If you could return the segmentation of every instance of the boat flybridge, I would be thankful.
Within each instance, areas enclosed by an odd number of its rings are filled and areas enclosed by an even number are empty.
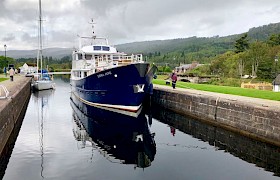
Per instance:
[[[140,63],[144,62],[143,59],[142,54],[133,55],[128,55],[122,52],[118,52],[116,48],[110,45],[109,44],[107,38],[93,36],[91,37],[79,37],[79,48],[73,52],[72,71],[72,78],[76,79],[80,79],[90,75],[98,72],[116,67],[122,66],[135,63]]]

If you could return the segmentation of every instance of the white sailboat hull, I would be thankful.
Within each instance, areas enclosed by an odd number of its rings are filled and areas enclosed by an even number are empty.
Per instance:
[[[39,80],[37,82],[36,80],[33,86],[34,88],[35,89],[39,91],[41,90],[54,89],[54,85],[53,81]]]

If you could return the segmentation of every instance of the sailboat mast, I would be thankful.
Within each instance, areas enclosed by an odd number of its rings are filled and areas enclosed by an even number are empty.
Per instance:
[[[42,13],[41,4],[41,0],[39,0],[39,42],[38,53],[37,64],[37,68],[39,67],[38,64],[40,59],[40,63],[41,73],[42,75]]]

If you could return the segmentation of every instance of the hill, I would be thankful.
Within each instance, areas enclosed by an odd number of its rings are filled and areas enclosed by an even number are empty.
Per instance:
[[[116,45],[119,51],[122,51],[128,53],[141,53],[149,57],[157,55],[162,59],[162,55],[168,54],[166,60],[166,61],[170,61],[170,57],[180,56],[185,57],[190,61],[197,59],[209,58],[225,52],[229,50],[233,50],[235,41],[244,33],[248,33],[248,36],[251,41],[257,40],[261,41],[265,41],[273,34],[280,34],[280,23],[276,23],[257,27],[253,27],[247,32],[240,34],[233,35],[221,37],[217,36],[211,37],[193,37],[177,39],[161,40],[148,41],[138,42]],[[44,55],[49,57],[51,56],[54,58],[61,58],[65,56],[71,56],[72,48],[50,48],[44,50]],[[12,50],[7,52],[7,56],[17,59],[18,58],[31,58],[37,56],[37,50]],[[1,54],[5,54],[2,50]]]
[[[141,53],[145,54],[157,52],[158,51],[162,53],[168,53],[176,51],[181,52],[179,51],[192,52],[197,52],[203,50],[214,50],[214,53],[222,53],[226,51],[234,48],[234,43],[242,34],[247,33],[249,38],[251,41],[255,40],[264,41],[268,39],[272,34],[280,34],[280,23],[274,23],[276,24],[271,24],[258,27],[251,28],[248,32],[245,32],[241,34],[232,35],[223,37],[216,36],[212,37],[194,37],[178,39],[164,40],[137,42],[122,44],[117,46],[120,51],[124,51],[130,53]],[[207,54],[204,55],[207,56]]]
[[[248,37],[251,37],[249,38],[257,40],[261,41],[265,41],[273,34],[279,34],[280,32],[280,23],[275,23],[273,24],[266,25],[259,27],[254,27],[250,29],[249,29],[248,33]]]
[[[54,58],[60,59],[65,56],[71,56],[72,52],[72,48],[46,48],[48,49],[43,49],[43,52],[44,56],[48,56],[48,57],[52,56]],[[7,51],[7,56],[11,57],[15,59],[22,58],[36,58],[37,56],[37,50],[9,50],[11,51]],[[4,54],[3,50],[2,53],[0,50],[0,54]]]

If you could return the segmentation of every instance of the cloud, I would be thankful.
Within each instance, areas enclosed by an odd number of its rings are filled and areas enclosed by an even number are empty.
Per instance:
[[[84,35],[90,35],[92,26],[88,23],[92,17],[96,23],[95,27],[95,31],[98,35],[108,37],[113,44],[118,44],[136,41],[165,39],[182,38],[194,36],[202,36],[207,37],[217,35],[223,36],[245,32],[251,28],[273,23],[279,22],[280,12],[280,6],[278,0],[268,0],[264,1],[258,0],[231,0],[227,1],[221,0],[213,0],[209,1],[201,0],[120,0],[62,0],[58,1],[52,0],[42,1],[44,36],[47,47],[67,46],[71,47],[75,46],[74,42],[77,34]],[[32,48],[37,42],[34,37],[37,33],[38,19],[38,0],[0,0],[0,39],[7,40],[8,34],[14,34],[14,38],[11,47],[21,49]],[[25,44],[30,42],[32,46]]]
[[[15,35],[11,33],[7,34],[4,38],[3,36],[2,40],[7,42],[10,41],[15,40]]]

